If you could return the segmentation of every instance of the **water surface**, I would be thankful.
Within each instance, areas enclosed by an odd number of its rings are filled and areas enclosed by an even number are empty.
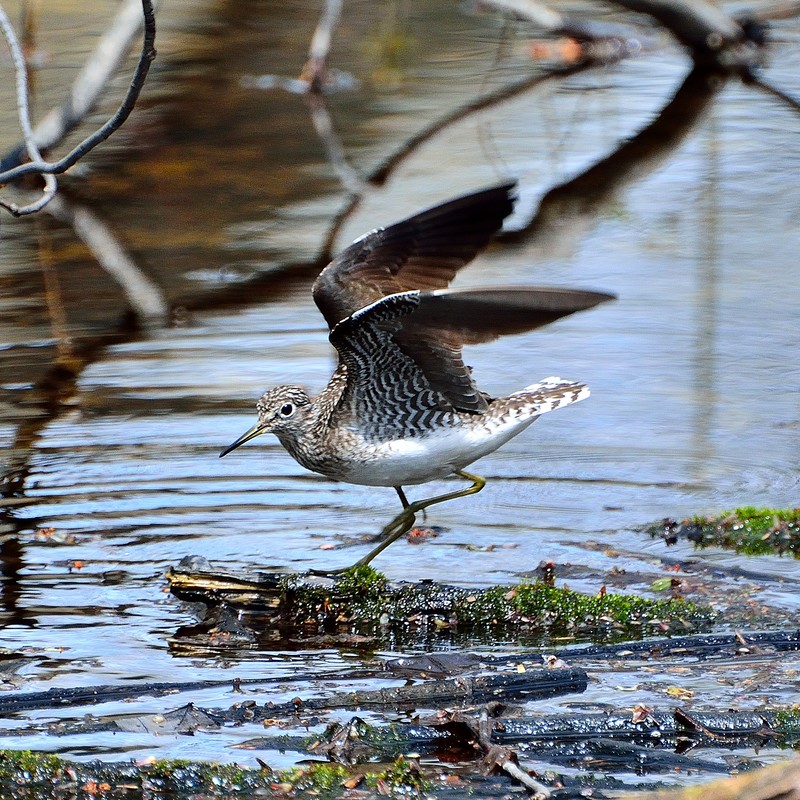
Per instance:
[[[348,197],[312,125],[304,97],[253,88],[254,75],[297,75],[315,22],[315,4],[216,3],[164,8],[156,66],[139,108],[123,131],[81,166],[86,179],[64,180],[69,207],[84,209],[112,232],[158,299],[172,309],[169,321],[135,329],[130,326],[131,288],[105,272],[71,226],[50,216],[0,222],[0,440],[9,496],[2,512],[3,646],[29,653],[29,662],[5,683],[12,690],[141,681],[264,676],[311,668],[349,668],[360,656],[346,651],[240,649],[202,654],[180,645],[176,632],[195,621],[192,611],[165,594],[164,570],[191,553],[228,567],[296,570],[350,564],[368,545],[322,549],[377,530],[398,510],[393,490],[337,484],[304,471],[272,440],[260,439],[220,462],[217,453],[253,423],[255,398],[269,385],[291,380],[319,391],[334,368],[332,351],[309,291],[326,236]],[[467,354],[483,389],[505,394],[551,374],[586,381],[592,399],[547,417],[474,468],[490,480],[484,493],[433,509],[428,521],[444,529],[438,538],[417,548],[400,541],[375,563],[391,578],[427,578],[478,585],[516,581],[548,558],[560,566],[572,587],[595,593],[603,584],[644,592],[677,559],[730,582],[730,591],[693,598],[726,606],[749,599],[774,611],[775,624],[796,614],[800,567],[789,559],[740,557],[652,540],[637,529],[652,520],[748,505],[796,505],[800,444],[800,384],[797,274],[800,144],[798,114],[766,94],[732,80],[710,95],[704,114],[669,151],[636,165],[635,176],[584,209],[564,208],[536,232],[495,245],[459,276],[459,286],[561,285],[615,292],[620,300],[558,322],[546,330],[476,348]],[[597,162],[652,121],[690,71],[686,55],[668,45],[630,60],[544,82],[449,127],[400,163],[385,186],[371,188],[335,239],[338,248],[366,230],[465,191],[513,177],[520,181],[520,203],[510,226],[524,226],[547,191]],[[386,10],[362,1],[347,9],[332,60],[359,82],[357,88],[329,96],[334,124],[353,169],[367,176],[411,136],[477,96],[545,69],[526,59],[523,28],[439,2]],[[52,749],[76,757],[160,754],[254,761],[230,746],[253,731],[230,731],[210,737],[46,737],[0,737],[0,745]],[[114,7],[106,3],[89,29],[78,12],[42,11],[35,109],[56,101]],[[778,26],[768,78],[798,93],[797,23]],[[590,691],[597,702],[667,703],[660,686],[614,695],[623,679],[614,673]],[[1,81],[3,151],[15,143],[8,78]],[[213,706],[236,701],[226,689],[184,698]],[[161,711],[164,700],[144,699],[125,712]],[[698,692],[720,692],[718,681],[696,675]],[[723,705],[757,703],[730,690]],[[33,714],[36,719],[81,715],[70,710]],[[412,488],[414,499],[443,487]]]

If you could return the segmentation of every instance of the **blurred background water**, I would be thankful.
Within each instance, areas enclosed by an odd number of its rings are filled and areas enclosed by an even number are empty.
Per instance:
[[[255,399],[271,384],[294,381],[319,391],[335,365],[325,326],[309,297],[318,255],[348,196],[313,126],[305,97],[257,85],[259,75],[297,76],[317,19],[317,3],[239,2],[169,3],[159,12],[158,55],[138,108],[122,130],[75,169],[79,177],[65,182],[67,213],[109,232],[131,260],[149,295],[171,310],[169,322],[136,328],[130,325],[131,290],[101,267],[77,227],[49,214],[0,221],[0,441],[8,497],[0,504],[3,646],[37,655],[9,684],[29,688],[215,676],[235,663],[237,677],[281,673],[304,667],[347,667],[357,656],[346,651],[196,653],[176,646],[175,632],[195,618],[165,592],[164,569],[191,553],[228,567],[299,570],[352,563],[369,545],[341,546],[349,537],[375,532],[398,511],[393,490],[336,484],[302,470],[274,440],[261,439],[220,462],[217,453],[253,423]],[[536,227],[493,246],[458,277],[458,286],[559,285],[615,292],[619,301],[563,320],[542,331],[476,348],[467,354],[483,389],[504,394],[551,374],[588,382],[590,400],[549,416],[474,468],[490,480],[482,494],[431,509],[428,521],[444,531],[419,548],[400,541],[374,563],[391,578],[425,578],[481,585],[514,581],[547,558],[569,570],[571,587],[593,592],[623,569],[631,590],[644,591],[672,559],[690,559],[719,570],[749,570],[764,587],[763,601],[789,616],[797,613],[798,564],[786,558],[751,559],[652,540],[637,529],[650,521],[744,505],[796,506],[800,460],[800,296],[798,292],[800,115],[773,97],[732,79],[693,90],[704,113],[677,112],[686,134],[668,139],[584,203],[556,205]],[[510,228],[525,228],[548,190],[573,178],[652,124],[689,73],[688,58],[666,41],[633,59],[545,80],[550,64],[530,61],[526,25],[439,0],[425,3],[347,3],[330,62],[353,82],[327,99],[348,163],[366,176],[416,133],[476,98],[527,77],[529,88],[449,126],[399,163],[383,186],[371,186],[335,239],[336,250],[365,231],[466,191],[515,177],[521,196]],[[80,5],[40,6],[33,106],[38,115],[58,102],[117,5],[102,1],[88,18]],[[776,25],[766,77],[796,94],[800,60],[796,20]],[[157,746],[135,737],[24,743],[79,756],[136,752]],[[11,64],[2,56],[0,152],[17,143]],[[224,758],[230,737],[190,743],[192,756]],[[158,744],[168,756],[184,754],[187,742],[178,737]],[[115,105],[109,96],[81,131],[89,131]],[[442,489],[429,485],[410,490],[413,499]],[[137,703],[137,711],[162,708],[162,700]],[[123,69],[113,83],[120,93],[130,78]]]

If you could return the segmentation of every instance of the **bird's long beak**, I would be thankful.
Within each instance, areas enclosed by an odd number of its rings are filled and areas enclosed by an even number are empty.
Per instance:
[[[220,453],[219,457],[222,458],[234,450],[248,441],[264,433],[265,429],[264,425],[260,422],[258,422],[245,433]]]

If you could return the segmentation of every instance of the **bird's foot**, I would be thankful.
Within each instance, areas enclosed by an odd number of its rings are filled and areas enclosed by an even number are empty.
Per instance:
[[[368,553],[349,567],[340,568],[329,570],[309,570],[309,574],[321,576],[338,575],[368,564],[381,552],[413,527],[415,520],[415,512],[410,509],[406,509],[383,529],[377,538],[378,544]]]

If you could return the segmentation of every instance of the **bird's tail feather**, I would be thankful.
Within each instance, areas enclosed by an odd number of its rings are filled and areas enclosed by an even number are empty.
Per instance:
[[[583,383],[565,380],[555,376],[550,376],[515,393],[511,396],[527,395],[537,407],[537,416],[585,399],[590,396],[589,387]]]

